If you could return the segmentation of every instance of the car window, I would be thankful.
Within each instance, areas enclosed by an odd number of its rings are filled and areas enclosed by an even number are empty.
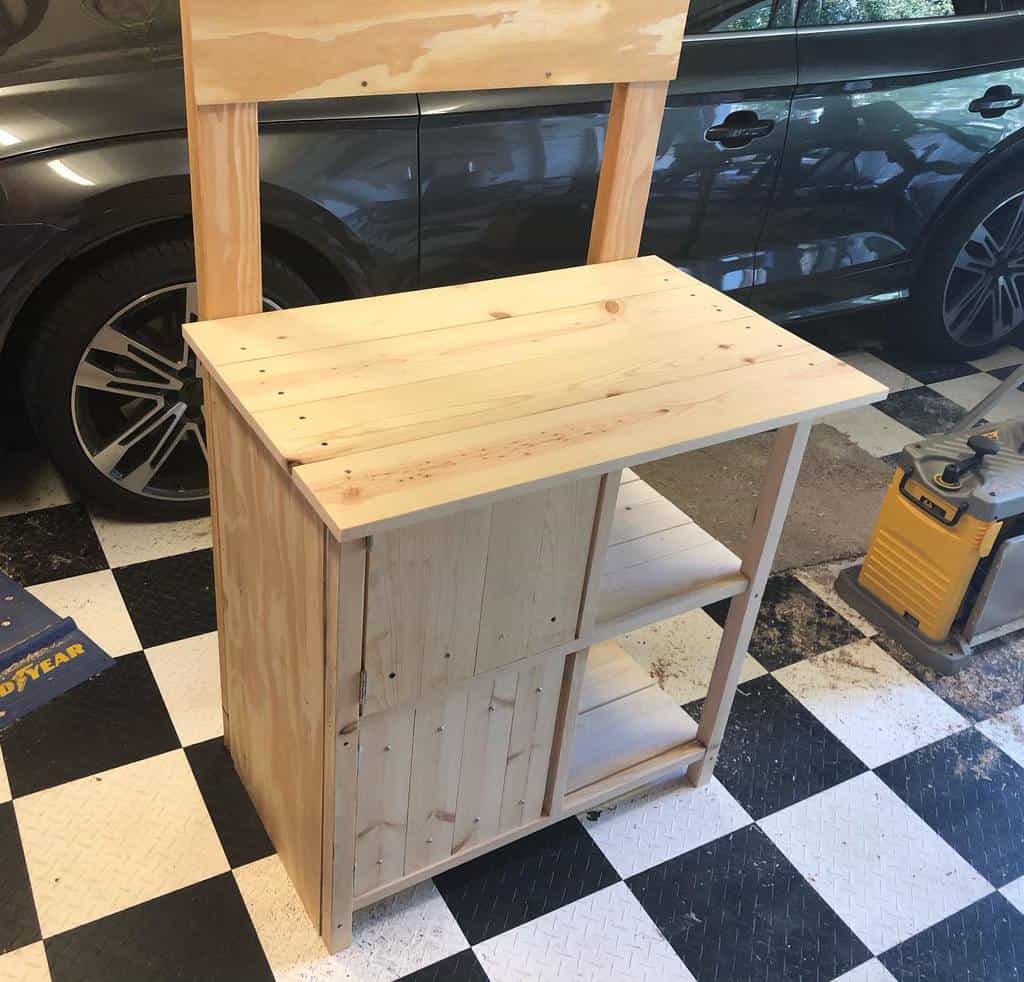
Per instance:
[[[1024,0],[804,0],[800,7],[799,22],[800,26],[813,26],[870,23],[926,18],[939,18],[1008,12],[1024,9]]]
[[[687,35],[700,34],[757,31],[772,28],[793,26],[795,0],[692,0],[687,16],[686,31]]]

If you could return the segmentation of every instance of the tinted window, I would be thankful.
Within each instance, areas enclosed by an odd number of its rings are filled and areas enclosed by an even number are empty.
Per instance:
[[[1024,9],[1024,0],[804,0],[800,11],[799,24],[806,26],[854,24],[925,18],[937,18],[1006,12]]]
[[[795,0],[706,0],[692,0],[687,17],[686,34],[698,34],[757,31],[775,27],[793,26]]]

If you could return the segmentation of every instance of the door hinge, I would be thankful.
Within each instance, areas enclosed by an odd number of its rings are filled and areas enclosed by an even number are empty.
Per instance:
[[[360,674],[360,687],[359,700],[360,710],[364,706],[367,698],[368,680],[367,670],[363,669]]]

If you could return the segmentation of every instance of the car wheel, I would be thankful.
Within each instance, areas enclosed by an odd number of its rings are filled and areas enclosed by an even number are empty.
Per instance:
[[[79,276],[43,318],[28,353],[24,376],[25,405],[37,434],[66,478],[88,499],[121,515],[154,519],[182,518],[204,513],[209,507],[205,430],[202,412],[202,386],[197,376],[195,357],[184,343],[180,324],[198,319],[192,243],[184,237],[149,243],[108,258]],[[303,280],[283,262],[265,254],[264,281],[268,309],[316,303],[316,297]]]
[[[972,198],[940,231],[923,262],[913,294],[918,303],[919,337],[929,354],[957,359],[978,358],[1024,334],[1024,190],[1020,176],[1013,172]]]

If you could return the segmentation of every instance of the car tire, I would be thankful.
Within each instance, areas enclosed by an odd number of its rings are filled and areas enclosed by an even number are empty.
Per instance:
[[[194,381],[195,359],[185,347],[179,326],[194,303],[194,253],[191,239],[183,236],[153,241],[110,255],[75,277],[57,302],[43,314],[23,367],[23,394],[29,420],[58,469],[85,499],[119,516],[156,520],[173,520],[205,514],[209,508],[200,384]],[[317,303],[317,297],[301,277],[279,258],[264,254],[264,289],[270,306],[287,307]]]
[[[981,357],[1024,336],[1024,181],[1015,169],[988,183],[976,192],[939,227],[921,261],[912,290],[916,316],[916,350],[932,357],[965,360]]]

